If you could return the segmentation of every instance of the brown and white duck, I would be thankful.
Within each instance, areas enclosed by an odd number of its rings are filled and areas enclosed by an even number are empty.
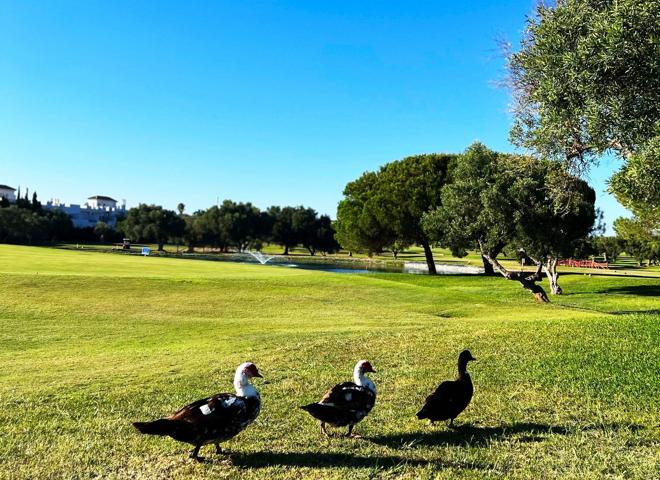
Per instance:
[[[453,421],[469,404],[473,395],[473,385],[470,376],[467,371],[467,362],[476,360],[467,349],[460,353],[458,360],[458,376],[456,380],[452,381],[446,381],[440,384],[432,394],[428,396],[423,407],[417,414],[417,419],[429,419],[431,423],[438,421],[450,420],[450,426],[453,426]]]
[[[234,383],[236,394],[222,393],[194,402],[182,408],[172,415],[168,417],[149,422],[136,422],[132,424],[143,434],[170,436],[173,439],[194,445],[194,447],[189,456],[199,461],[203,460],[198,455],[200,449],[203,445],[216,444],[216,453],[222,453],[220,443],[234,437],[255,420],[259,413],[261,403],[259,393],[249,380],[254,377],[262,377],[254,363],[247,362],[240,365],[235,372]]]
[[[368,360],[359,360],[354,369],[354,381],[340,383],[329,390],[319,402],[301,406],[307,412],[320,421],[321,432],[328,436],[326,429],[326,423],[338,427],[348,426],[347,436],[351,436],[354,425],[366,417],[373,407],[376,399],[376,388],[374,382],[364,374],[375,371]]]

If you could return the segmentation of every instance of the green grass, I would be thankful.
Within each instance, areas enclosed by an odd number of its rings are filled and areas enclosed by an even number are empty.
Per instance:
[[[498,278],[451,276],[430,277],[399,274],[351,275],[221,262],[191,261],[0,245],[0,477],[5,478],[426,478],[656,478],[660,464],[660,300],[660,279],[574,276],[561,277],[566,295],[540,306],[515,283]],[[130,422],[160,417],[193,400],[215,392],[230,390],[234,366],[247,359],[255,361],[266,378],[256,382],[264,401],[261,417],[245,431],[226,445],[232,454],[217,458],[207,446],[208,463],[198,464],[186,458],[187,446],[166,438],[139,436]],[[296,406],[317,399],[330,385],[349,378],[355,361],[362,357],[372,361],[379,394],[373,413],[357,427],[362,439],[327,439],[319,435],[317,423]],[[480,360],[470,365],[476,397],[457,423],[464,426],[455,432],[415,420],[414,413],[437,382],[454,376],[456,355],[466,347]]]

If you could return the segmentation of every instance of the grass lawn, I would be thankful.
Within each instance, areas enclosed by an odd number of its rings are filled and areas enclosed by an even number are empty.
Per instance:
[[[660,279],[570,275],[561,278],[566,294],[540,306],[515,283],[496,278],[391,274],[349,275],[278,267],[132,256],[0,245],[0,478],[449,478],[657,478],[660,464]],[[202,451],[209,461],[200,465],[187,458],[188,446],[167,438],[140,436],[131,425],[131,421],[155,419],[208,394],[230,390],[235,367],[248,358],[256,363],[266,379],[255,381],[263,399],[262,414],[247,430],[225,445],[232,454],[219,458],[209,446]],[[380,390],[375,409],[356,429],[362,439],[327,439],[319,434],[317,422],[296,406],[316,400],[332,384],[350,378],[355,361],[368,358],[379,373],[371,375]],[[456,422],[463,427],[455,431],[418,421],[413,415],[438,382],[455,376],[456,355],[466,347],[480,360],[469,365],[476,391],[471,405]]]
[[[389,252],[383,252],[370,257],[365,254],[354,254],[349,257],[349,252],[343,250],[335,254],[310,256],[308,250],[301,247],[291,248],[287,258],[292,262],[305,263],[319,263],[344,265],[348,262],[365,265],[373,263],[400,269],[406,262],[426,263],[422,247],[412,246],[404,251],[400,252],[396,260]],[[618,258],[617,262],[610,264],[610,268],[600,269],[565,267],[558,267],[559,273],[568,273],[606,275],[641,276],[660,278],[660,266],[638,266],[636,261],[624,254]],[[192,254],[184,253],[185,249],[182,245],[164,245],[164,252],[157,252],[157,244],[145,244],[151,248],[151,255],[173,257],[184,256],[189,259],[196,258],[205,260],[234,258],[239,254],[232,250],[229,254],[218,253],[216,249],[197,247]],[[483,262],[480,254],[475,251],[471,251],[464,257],[454,257],[448,249],[438,247],[432,249],[436,264],[467,266],[482,268]],[[89,243],[85,244],[59,244],[58,248],[89,251],[96,251],[118,253],[126,253],[117,248],[117,244],[107,243]],[[503,266],[517,271],[520,267],[519,260],[501,255],[498,259]],[[278,257],[282,256],[282,246],[267,243],[262,249],[262,253]],[[143,244],[133,244],[132,253],[139,254]],[[531,272],[535,270],[532,266],[527,265],[524,270]]]

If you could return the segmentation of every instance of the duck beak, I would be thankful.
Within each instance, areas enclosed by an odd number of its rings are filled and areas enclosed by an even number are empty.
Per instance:
[[[253,377],[263,378],[263,376],[257,371],[254,375],[253,373]]]

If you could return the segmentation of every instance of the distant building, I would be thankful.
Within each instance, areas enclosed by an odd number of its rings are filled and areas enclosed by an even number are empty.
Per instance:
[[[115,209],[116,207],[117,201],[110,197],[97,195],[88,198],[87,205],[91,208],[97,208],[95,209],[101,208],[105,209],[106,208]]]
[[[117,206],[117,201],[110,197],[97,195],[88,198],[86,203],[82,205],[74,204],[65,205],[58,200],[52,200],[46,203],[43,208],[62,211],[68,214],[71,218],[74,227],[79,228],[93,227],[100,221],[105,223],[114,228],[119,217],[123,217],[126,212],[125,201],[121,206]]]
[[[16,200],[15,191],[17,191],[13,188],[9,186],[5,185],[0,185],[0,198],[4,198],[8,200],[10,202],[15,202]]]

